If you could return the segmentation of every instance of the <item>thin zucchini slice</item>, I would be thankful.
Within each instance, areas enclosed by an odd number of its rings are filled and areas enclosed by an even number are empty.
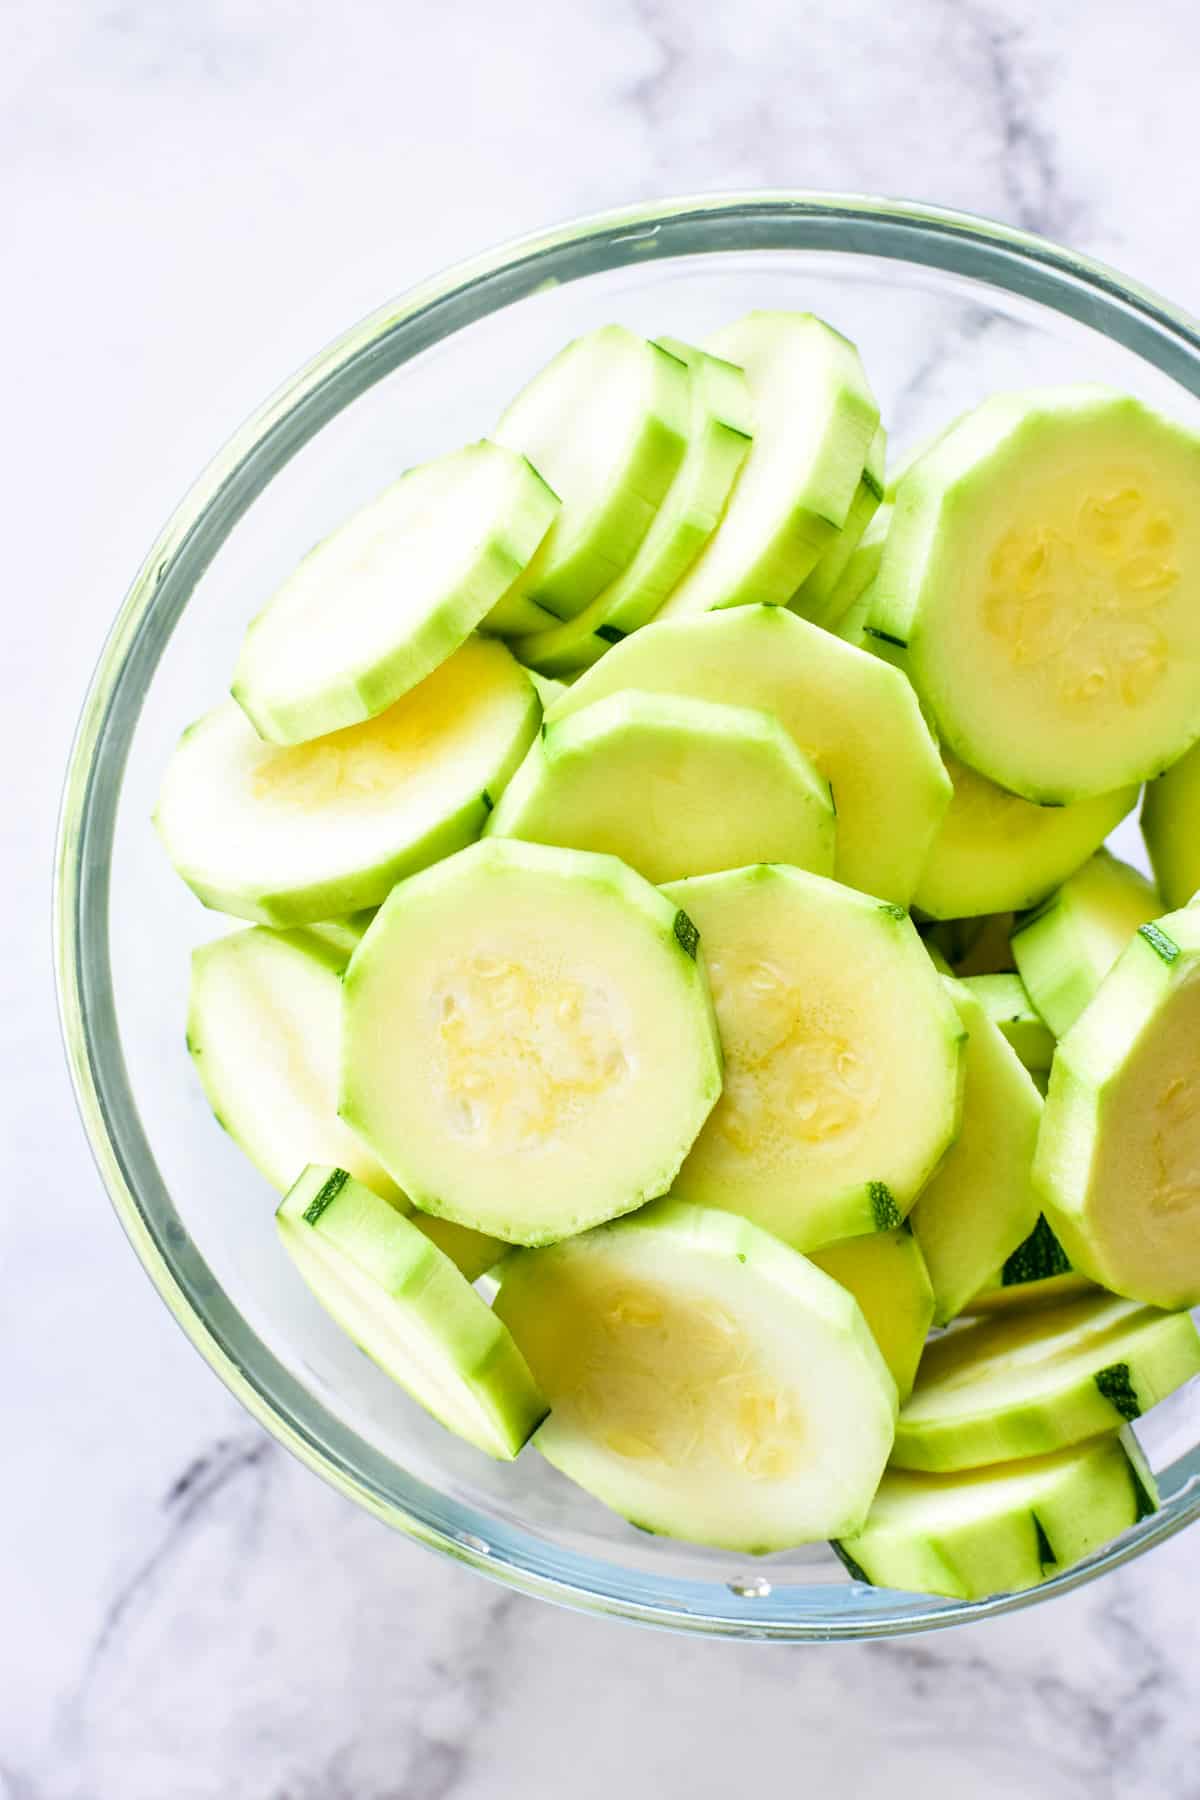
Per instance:
[[[536,732],[541,708],[527,676],[501,643],[473,636],[438,669],[387,711],[358,726],[298,746],[278,747],[264,743],[232,701],[185,730],[164,776],[156,816],[159,833],[178,872],[207,907],[283,928],[378,905],[398,879],[445,856],[474,840]]]
[[[803,1251],[900,1223],[959,1130],[962,1028],[948,994],[902,910],[793,868],[761,866],[672,884],[666,891],[699,927],[725,1054],[725,1090],[674,1182],[679,1197],[741,1213]]]
[[[919,1198],[910,1220],[934,1289],[936,1323],[946,1325],[991,1278],[999,1265],[1023,1243],[1035,1226],[1040,1210],[1031,1175],[1043,1102],[1025,1067],[970,991],[956,982],[946,983],[967,1036],[962,1121],[959,1135]]]
[[[785,605],[845,526],[880,418],[856,348],[830,327],[807,313],[754,311],[715,334],[704,347],[745,370],[754,407],[754,439],[717,530],[657,616],[674,618],[752,602]]]
[[[547,1403],[507,1328],[444,1253],[408,1219],[343,1170],[316,1165],[307,1169],[282,1201],[276,1216],[281,1241],[321,1305],[379,1366],[447,1429],[498,1460],[512,1460],[546,1416]]]
[[[1057,1450],[1133,1421],[1200,1371],[1200,1337],[1188,1314],[1164,1312],[1099,1293],[1060,1306],[986,1319],[962,1326],[931,1342],[923,1357],[914,1391],[900,1415],[892,1461],[898,1467],[938,1472],[1007,1461]]]
[[[861,1526],[887,1457],[895,1419],[896,1388],[854,1298],[803,1258],[744,1220],[674,1201],[661,1201],[628,1218],[538,1252],[517,1252],[502,1265],[496,1311],[520,1345],[553,1407],[534,1444],[563,1473],[645,1530],[753,1554],[781,1549]]]
[[[973,1600],[1026,1589],[1088,1557],[1158,1507],[1157,1494],[1145,1464],[1133,1457],[1124,1434],[1111,1433],[1045,1456],[950,1474],[923,1474],[893,1468],[884,1475],[863,1532],[837,1545],[855,1573],[875,1585]]]
[[[828,875],[834,867],[835,819],[829,784],[771,715],[751,708],[631,691],[615,694],[545,726],[486,825],[486,834],[603,852],[620,857],[654,883],[766,861],[781,861]]]
[[[1044,1215],[1039,1219],[1030,1235],[1006,1260],[996,1279],[972,1298],[965,1311],[977,1315],[1047,1304],[1058,1304],[1092,1290],[1092,1282],[1074,1269]]]
[[[571,618],[622,573],[638,551],[684,457],[688,433],[689,400],[687,367],[665,350],[621,326],[609,324],[572,342],[532,379],[508,407],[492,433],[496,441],[527,457],[563,502],[537,553],[488,620],[488,628],[506,633],[540,628],[521,622],[527,601],[560,619]]]
[[[687,365],[690,398],[688,441],[684,458],[649,530],[626,569],[573,618],[515,642],[514,649],[527,665],[549,674],[568,673],[590,666],[615,643],[650,620],[714,532],[747,453],[752,435],[752,408],[744,373],[732,364],[668,337],[659,346]]]
[[[721,1059],[707,982],[697,955],[697,931],[680,907],[613,857],[492,838],[397,886],[373,922],[345,973],[341,1114],[421,1209],[515,1243],[547,1243],[634,1208],[666,1191],[721,1090]]]
[[[852,574],[847,574],[880,507],[883,492],[887,442],[886,433],[880,425],[871,441],[862,475],[843,528],[789,601],[790,609],[828,629],[834,629],[855,597],[863,569],[870,566],[870,554],[857,564]]]
[[[1146,785],[1141,815],[1141,826],[1156,881],[1166,906],[1178,910],[1200,893],[1200,746],[1196,747],[1156,780]]]
[[[1050,1069],[1055,1049],[1055,1038],[1034,1006],[1019,976],[1015,974],[991,974],[967,977],[962,984],[980,1005],[984,1013],[1001,1032],[1030,1073],[1044,1073]]]
[[[408,472],[309,553],[245,633],[231,692],[262,738],[284,746],[324,736],[380,715],[456,652],[530,560],[559,508],[555,496],[525,459],[486,439]]]

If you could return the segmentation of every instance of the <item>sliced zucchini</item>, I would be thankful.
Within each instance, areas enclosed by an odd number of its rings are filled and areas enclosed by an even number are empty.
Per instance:
[[[1040,1210],[1031,1175],[1043,1101],[1016,1053],[970,991],[956,982],[946,983],[967,1036],[962,1122],[959,1135],[919,1198],[910,1220],[935,1292],[935,1323],[948,1324],[992,1277],[999,1265],[1025,1241],[1037,1222]]]
[[[871,627],[910,675],[947,746],[966,764],[1032,802],[1071,803],[1161,774],[1200,734],[1200,516],[1194,502],[1200,478],[1200,439],[1129,398],[1097,386],[998,394],[969,415],[918,460],[900,484],[874,596]]]
[[[187,1034],[190,1053],[215,1116],[276,1191],[284,1193],[311,1161],[343,1167],[402,1212],[409,1212],[412,1204],[357,1137],[338,1119],[337,1100],[343,969],[362,932],[346,924],[330,938],[330,925],[283,932],[252,926],[194,950]],[[497,1239],[418,1214],[412,1223],[432,1237],[471,1281],[492,1267],[508,1247]]]
[[[1074,1266],[1107,1288],[1161,1307],[1200,1305],[1200,908],[1187,908],[1139,928],[1084,1013],[1058,1045],[1034,1169],[1048,1219]]]
[[[349,959],[374,915],[375,908],[367,908],[354,913],[312,923],[303,928],[305,934],[319,940],[340,956],[343,964]]]
[[[1156,881],[1167,907],[1178,910],[1200,893],[1200,744],[1156,780],[1146,785],[1141,816],[1141,826]]]
[[[1085,1559],[1158,1507],[1157,1495],[1145,1464],[1131,1456],[1128,1437],[1110,1432],[1079,1445],[1035,1458],[951,1474],[923,1474],[893,1468],[884,1475],[863,1532],[837,1545],[855,1573],[875,1585],[971,1600],[1027,1589]]]
[[[911,1394],[918,1365],[933,1318],[934,1294],[921,1250],[907,1223],[890,1230],[875,1232],[809,1252],[809,1260],[854,1296],[896,1383],[902,1403]]]
[[[892,1461],[897,1467],[938,1472],[1022,1458],[1061,1449],[1137,1418],[1200,1371],[1200,1337],[1188,1314],[1164,1312],[1098,1293],[1063,1305],[969,1323],[932,1341],[925,1350],[913,1394],[900,1415]]]
[[[959,1130],[962,1025],[903,910],[794,868],[762,866],[675,883],[665,890],[700,929],[725,1055],[725,1090],[676,1178],[674,1192],[684,1199],[741,1213],[803,1251],[900,1223]]]
[[[1038,912],[1015,927],[1011,940],[1013,956],[1031,1000],[1057,1038],[1061,1039],[1090,1002],[1108,971],[1140,926],[1152,920],[1164,910],[1157,892],[1141,874],[1104,851],[1099,851],[1057,890]]]
[[[771,715],[758,710],[666,695],[630,691],[611,695],[578,712],[547,724],[489,819],[486,834],[616,854],[655,884],[771,859],[830,874],[834,866],[835,822],[829,784]]]
[[[621,326],[609,324],[573,341],[530,381],[501,416],[493,434],[497,442],[529,458],[563,503],[535,556],[488,619],[488,628],[506,633],[540,629],[527,623],[529,602],[560,619],[571,618],[625,570],[644,539],[683,459],[688,437],[689,400],[687,367],[668,352]]]
[[[830,630],[835,627],[855,597],[864,566],[870,567],[870,553],[858,563],[848,580],[848,571],[879,509],[884,485],[887,439],[885,430],[880,425],[871,441],[863,471],[843,528],[789,601],[791,610]]]
[[[878,573],[891,516],[891,505],[880,505],[857,547],[848,560],[837,587],[830,599],[830,619],[827,627],[856,648],[874,651],[874,641],[867,630],[872,602],[871,590]]]
[[[648,622],[712,535],[750,446],[753,414],[744,373],[729,363],[670,338],[662,338],[659,345],[687,365],[690,401],[688,441],[685,456],[649,530],[626,569],[573,618],[515,642],[515,649],[525,664],[550,674],[568,673],[591,665],[620,639]]]
[[[999,914],[944,921],[921,927],[924,939],[931,952],[936,951],[947,965],[947,971],[962,979],[982,975],[1013,972],[1015,965],[1011,944],[1011,935],[1015,922],[1013,913],[1005,912]]]
[[[934,839],[914,897],[914,905],[933,919],[947,919],[1033,908],[1086,862],[1136,803],[1139,790],[1134,786],[1065,806],[1038,806],[1000,788],[968,768],[949,752],[942,752],[953,786],[953,798]]]
[[[694,926],[678,906],[613,857],[490,838],[393,889],[345,972],[341,1114],[422,1210],[517,1243],[543,1244],[614,1216],[666,1191],[721,1090],[720,1050]]]
[[[629,688],[757,708],[773,714],[831,784],[837,815],[836,875],[840,881],[904,906],[909,902],[929,845],[950,798],[950,783],[908,682],[885,662],[853,649],[782,607],[743,606],[693,619],[654,622],[615,648],[549,710],[552,723],[614,692]]]
[[[1074,1268],[1043,1214],[1028,1238],[1007,1258],[997,1278],[973,1297],[965,1311],[980,1314],[1036,1305],[1057,1304],[1090,1291],[1094,1285]]]
[[[985,1014],[1002,1033],[1026,1069],[1033,1073],[1049,1071],[1055,1048],[1055,1038],[1033,1005],[1021,979],[1015,974],[990,974],[966,978],[963,985],[979,1004]]]
[[[548,1395],[553,1411],[533,1441],[546,1458],[578,1484],[647,1531],[754,1554],[769,1552],[860,1527],[886,1461],[895,1419],[896,1387],[853,1297],[803,1258],[744,1220],[673,1201],[661,1201],[629,1218],[541,1251],[516,1253],[504,1262],[496,1307]]]
[[[499,1460],[513,1459],[547,1414],[547,1403],[509,1331],[444,1253],[408,1219],[343,1170],[316,1165],[307,1169],[282,1201],[276,1215],[281,1241],[322,1306],[371,1358],[444,1427]]]
[[[808,313],[755,311],[713,335],[705,348],[745,369],[754,409],[754,439],[718,528],[667,601],[659,616],[673,618],[751,602],[785,605],[845,526],[880,418],[856,349],[838,333]]]
[[[544,710],[548,710],[567,690],[566,682],[557,678],[544,675],[532,668],[527,672]]]
[[[155,821],[175,868],[206,906],[278,927],[302,924],[380,904],[396,881],[474,840],[537,730],[540,705],[527,677],[502,643],[474,637],[394,706],[370,721],[303,745],[279,748],[262,742],[236,704],[226,703],[185,730],[164,776]]]
[[[368,720],[388,709],[456,651],[529,562],[559,509],[555,496],[523,457],[486,440],[409,471],[313,550],[279,589],[245,634],[231,692],[262,738],[284,746],[311,740]]]

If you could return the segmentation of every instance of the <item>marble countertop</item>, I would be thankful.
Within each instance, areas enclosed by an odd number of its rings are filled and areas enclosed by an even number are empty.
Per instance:
[[[0,1489],[0,1798],[21,1800],[506,1800],[507,1796],[700,1800],[762,1785],[871,1800],[936,1791],[989,1800],[1193,1800],[1200,1795],[1199,1531],[1052,1607],[920,1641],[787,1651],[678,1640],[575,1617],[508,1594],[385,1533],[262,1436],[184,1341],[133,1260],[99,1189],[68,1092],[54,1020],[47,923],[48,869],[61,768],[80,695],[118,599],[143,549],[198,467],[259,398],[342,326],[428,271],[495,240],[583,210],[671,192],[762,184],[864,189],[958,204],[1062,237],[1200,308],[1193,169],[1200,27],[1192,0],[1158,0],[1151,26],[1118,0],[1067,9],[1025,0],[831,0],[817,6],[749,0],[710,13],[682,0],[320,5],[301,0],[15,0],[0,83],[0,183],[5,228],[7,646],[4,707],[7,993],[0,1036],[7,1203],[0,1255],[7,1478]]]

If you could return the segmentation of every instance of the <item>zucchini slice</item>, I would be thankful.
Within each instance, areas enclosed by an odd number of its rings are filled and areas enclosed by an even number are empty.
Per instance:
[[[1075,1268],[1116,1292],[1166,1308],[1200,1305],[1200,908],[1187,908],[1138,928],[1083,1015],[1059,1043],[1052,1072],[1034,1172],[1050,1223]]]
[[[545,726],[488,822],[485,834],[615,854],[655,883],[768,861],[780,861],[828,875],[834,867],[835,819],[829,784],[771,715],[754,709],[634,691],[615,694]]]
[[[883,493],[887,440],[885,429],[879,426],[868,449],[866,462],[843,528],[789,601],[791,610],[828,629],[834,629],[856,595],[863,570],[870,566],[870,556],[861,559],[848,579],[848,571],[878,511]]]
[[[893,1469],[886,1472],[862,1532],[836,1546],[855,1573],[875,1585],[973,1600],[1026,1589],[1088,1557],[1158,1507],[1153,1481],[1141,1458],[1135,1458],[1125,1434],[1111,1433],[1049,1455],[951,1474],[932,1474]]]
[[[845,527],[879,423],[879,412],[854,345],[810,314],[759,310],[718,331],[704,347],[744,369],[754,408],[754,439],[719,526],[657,616],[674,618],[752,602],[785,605]]]
[[[1141,816],[1141,828],[1157,883],[1167,908],[1179,909],[1200,893],[1200,746],[1196,747],[1156,780],[1146,785]]]
[[[790,867],[760,866],[672,884],[666,891],[699,927],[725,1054],[725,1090],[676,1178],[674,1192],[684,1199],[741,1213],[803,1251],[901,1223],[960,1127],[962,1027],[948,994],[903,910]]]
[[[913,1393],[900,1415],[892,1461],[896,1467],[937,1472],[972,1467],[1055,1451],[1132,1421],[1200,1372],[1200,1336],[1188,1314],[1163,1312],[1103,1293],[1064,1304],[965,1324],[931,1342],[924,1354]]]
[[[1035,1074],[1045,1073],[1051,1068],[1056,1039],[1034,1006],[1019,976],[1013,973],[974,976],[966,978],[962,984],[979,1004],[985,1014],[1002,1033],[1026,1069]]]
[[[943,757],[953,785],[953,797],[932,844],[914,896],[914,905],[933,919],[947,919],[1034,908],[1085,863],[1136,804],[1139,791],[1135,785],[1066,806],[1038,806],[1000,788],[943,751]]]
[[[349,922],[284,932],[254,927],[230,934],[193,951],[187,1043],[209,1103],[221,1124],[278,1193],[286,1192],[310,1161],[343,1167],[399,1210],[408,1213],[412,1203],[336,1114],[343,970],[364,928]],[[471,1282],[492,1267],[508,1247],[497,1239],[415,1213],[412,1224],[432,1237]]]
[[[695,927],[675,903],[613,857],[492,837],[396,887],[372,923],[345,974],[341,1114],[421,1210],[520,1244],[547,1243],[634,1208],[666,1192],[722,1088],[720,1050]]]
[[[1040,1208],[1031,1177],[1043,1101],[1024,1066],[970,991],[955,982],[946,983],[967,1036],[962,1121],[959,1135],[919,1198],[910,1221],[927,1266],[935,1295],[935,1321],[943,1326],[956,1316],[1034,1229]]]
[[[966,417],[920,458],[900,483],[873,601],[871,628],[910,675],[944,742],[964,763],[1030,801],[1066,804],[1150,779],[1179,758],[1200,735],[1200,514],[1194,500],[1200,480],[1200,439],[1129,397],[1086,385],[997,395]]]
[[[920,1247],[907,1222],[893,1230],[875,1232],[809,1252],[809,1260],[855,1297],[894,1379],[902,1402],[910,1395],[934,1312],[934,1294]]]
[[[380,904],[396,881],[472,842],[536,733],[541,707],[526,674],[500,642],[474,637],[395,705],[372,720],[302,745],[279,747],[264,743],[231,701],[185,730],[164,776],[156,814],[157,829],[178,872],[208,907],[270,925],[297,926]]]
[[[1038,911],[1015,927],[1011,939],[1012,953],[1031,1000],[1057,1038],[1061,1039],[1088,1005],[1105,976],[1138,929],[1164,911],[1159,895],[1140,873],[1104,851],[1099,851],[1055,892]]]
[[[607,325],[568,344],[513,400],[494,429],[494,440],[527,457],[563,502],[535,556],[487,619],[487,628],[508,635],[540,629],[538,609],[563,620],[574,616],[628,567],[651,527],[683,459],[689,432],[688,368],[665,350],[619,325]]]
[[[616,642],[648,622],[712,536],[750,446],[753,410],[744,374],[732,364],[668,337],[658,345],[687,365],[690,403],[687,448],[682,462],[641,545],[623,572],[571,619],[516,641],[513,647],[524,663],[548,674],[568,673],[590,666]]]
[[[498,1460],[512,1460],[546,1416],[547,1403],[507,1328],[445,1254],[408,1219],[343,1170],[316,1165],[306,1169],[278,1207],[276,1218],[281,1241],[321,1305],[376,1363],[444,1427]]]
[[[262,738],[284,746],[318,738],[374,717],[389,708],[455,653],[528,563],[558,510],[557,499],[525,459],[486,439],[410,471],[309,553],[250,626],[243,642],[231,692]]]
[[[533,1442],[546,1458],[571,1479],[646,1530],[756,1555],[860,1528],[886,1461],[894,1426],[897,1390],[856,1302],[840,1285],[748,1221],[674,1201],[661,1201],[626,1219],[544,1250],[516,1252],[502,1264],[496,1307],[546,1392],[553,1410]]]
[[[612,693],[629,688],[755,708],[773,714],[831,785],[837,813],[836,876],[842,883],[903,906],[909,903],[929,846],[951,797],[950,783],[910,685],[889,664],[852,648],[781,606],[740,606],[695,618],[655,621],[616,647],[578,681],[546,714],[550,724]]]

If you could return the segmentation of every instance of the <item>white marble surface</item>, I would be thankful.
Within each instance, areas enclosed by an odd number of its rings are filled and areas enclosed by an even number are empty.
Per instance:
[[[61,766],[79,697],[115,604],[147,541],[200,464],[260,396],[346,323],[423,273],[483,244],[581,210],[676,191],[768,183],[855,188],[933,198],[1033,226],[1107,256],[1187,303],[1200,304],[1194,180],[1199,25],[1192,0],[1162,0],[1139,19],[1119,0],[1069,8],[1026,0],[832,0],[700,9],[684,0],[365,1],[341,7],[273,0],[13,0],[0,72],[0,210],[4,242],[6,641],[4,687],[6,1000],[0,1030],[6,1202],[0,1256],[5,1474],[0,1493],[0,1797],[24,1800],[506,1800],[508,1796],[689,1800],[764,1787],[869,1799],[934,1791],[993,1800],[1200,1797],[1199,1532],[1185,1535],[1127,1572],[1044,1610],[911,1643],[790,1652],[682,1641],[581,1619],[512,1597],[386,1534],[263,1438],[183,1340],[134,1262],[100,1192],[71,1105],[53,1018],[47,923],[48,864]]]

